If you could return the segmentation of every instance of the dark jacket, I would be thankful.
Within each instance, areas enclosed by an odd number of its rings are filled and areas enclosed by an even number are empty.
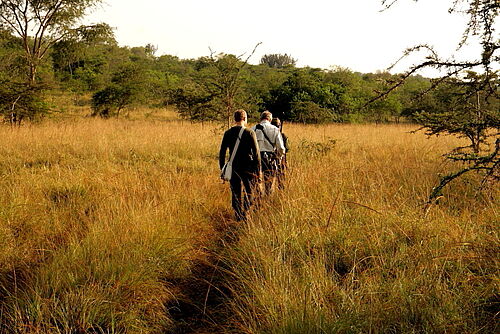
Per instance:
[[[245,128],[235,157],[232,166],[234,173],[246,173],[258,175],[261,169],[261,162],[258,145],[255,132],[249,128]],[[219,167],[222,169],[226,161],[226,152],[229,148],[229,159],[231,155],[241,128],[241,126],[234,126],[225,132],[222,141],[219,154]]]

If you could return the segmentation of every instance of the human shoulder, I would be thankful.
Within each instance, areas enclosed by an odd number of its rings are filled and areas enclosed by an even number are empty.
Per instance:
[[[235,125],[237,126],[233,126],[224,132],[226,133],[224,134],[231,134],[239,132],[241,130],[241,126]]]
[[[271,128],[272,128],[276,127],[269,122],[267,121],[262,121],[254,126],[253,129],[258,130],[265,131],[263,130],[267,131]]]
[[[273,125],[269,123],[268,123],[264,126],[267,128],[265,129],[276,133],[280,131],[279,128],[274,125]]]
[[[252,137],[252,138],[256,137],[256,133],[255,132],[252,128],[248,127],[246,127],[244,132],[246,136]]]

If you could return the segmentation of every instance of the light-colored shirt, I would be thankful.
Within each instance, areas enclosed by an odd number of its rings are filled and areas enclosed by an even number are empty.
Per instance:
[[[260,152],[272,152],[276,151],[277,156],[280,157],[285,153],[285,149],[282,137],[280,131],[277,127],[273,125],[267,120],[263,120],[260,124],[263,128],[263,130],[256,129],[257,126],[252,127],[256,134],[259,146]],[[264,137],[263,131],[264,131],[271,143]]]

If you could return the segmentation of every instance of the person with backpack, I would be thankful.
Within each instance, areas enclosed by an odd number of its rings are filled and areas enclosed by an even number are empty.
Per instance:
[[[271,124],[272,119],[272,115],[269,111],[265,111],[260,115],[261,122],[253,127],[252,128],[256,134],[261,156],[264,185],[264,191],[267,195],[271,193],[273,181],[278,167],[278,162],[285,152],[285,149],[280,131],[277,127]]]
[[[272,118],[271,124],[277,127],[280,131],[285,149],[285,152],[279,160],[277,166],[276,177],[277,185],[278,189],[282,190],[284,189],[285,175],[287,168],[288,170],[287,158],[287,154],[289,151],[289,145],[288,138],[282,130],[282,124],[280,118]]]
[[[241,109],[234,112],[234,117],[235,125],[225,132],[221,143],[219,155],[219,165],[222,172],[221,177],[224,181],[229,181],[232,195],[232,206],[234,210],[236,219],[238,221],[246,220],[250,208],[253,202],[255,196],[255,192],[259,183],[261,175],[261,160],[259,152],[259,148],[255,132],[252,129],[246,128],[247,122],[247,113]],[[226,153],[229,149],[229,160],[226,164]]]

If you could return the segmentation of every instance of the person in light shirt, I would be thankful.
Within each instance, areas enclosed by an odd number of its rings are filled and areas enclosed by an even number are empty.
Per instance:
[[[279,129],[275,126],[271,124],[272,115],[269,111],[265,111],[261,114],[260,123],[251,128],[256,133],[261,159],[264,184],[264,191],[266,195],[271,194],[273,182],[277,169],[279,161],[285,152],[285,149],[282,137]]]

